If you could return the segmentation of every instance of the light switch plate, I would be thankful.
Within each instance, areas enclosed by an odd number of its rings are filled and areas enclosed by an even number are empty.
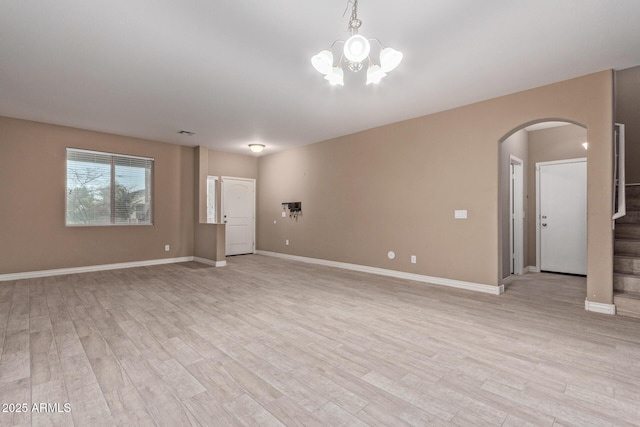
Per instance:
[[[457,219],[467,219],[467,210],[455,210],[454,213],[454,218]]]
[[[282,213],[282,217],[286,217],[286,212],[283,211]]]

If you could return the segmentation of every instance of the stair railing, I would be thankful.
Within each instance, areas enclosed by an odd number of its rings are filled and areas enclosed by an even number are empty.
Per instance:
[[[615,220],[620,218],[626,215],[626,197],[625,188],[626,184],[625,179],[625,125],[617,123],[614,126],[614,163],[613,186],[613,207],[614,213],[612,219]],[[616,197],[616,188],[617,190],[617,207],[615,201]]]

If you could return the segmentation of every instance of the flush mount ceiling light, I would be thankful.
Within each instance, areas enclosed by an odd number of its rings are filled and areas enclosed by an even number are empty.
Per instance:
[[[258,153],[262,152],[265,147],[265,145],[264,144],[260,144],[254,143],[255,144],[250,144],[248,145],[251,151],[257,153]]]
[[[195,135],[195,132],[191,131],[183,130],[181,130],[177,132],[178,134],[187,136],[191,136]]]
[[[344,76],[343,65],[353,72],[358,72],[366,66],[367,70],[366,84],[377,84],[391,71],[399,65],[403,57],[401,52],[389,47],[383,47],[380,42],[374,38],[368,39],[357,33],[362,23],[357,17],[358,0],[349,0],[348,3],[352,3],[352,11],[348,26],[348,30],[351,35],[346,41],[339,40],[334,42],[329,49],[323,50],[311,58],[311,62],[314,68],[319,72],[333,85],[344,86]],[[370,54],[372,50],[371,41],[375,41],[377,44],[378,60],[377,64],[371,59]],[[338,56],[334,54],[335,45],[344,45]],[[335,56],[339,58],[334,64]]]

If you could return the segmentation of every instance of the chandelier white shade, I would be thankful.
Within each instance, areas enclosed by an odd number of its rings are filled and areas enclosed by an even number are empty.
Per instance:
[[[399,65],[403,58],[403,54],[399,51],[389,47],[383,47],[377,39],[373,38],[368,39],[357,32],[363,22],[357,18],[357,12],[358,0],[349,0],[352,5],[352,12],[348,27],[351,35],[346,41],[339,40],[334,42],[329,49],[322,50],[311,58],[311,62],[314,68],[323,75],[326,80],[333,85],[344,86],[344,65],[352,72],[357,72],[366,67],[367,71],[366,85],[377,84],[391,71]],[[377,64],[371,57],[372,50],[371,41],[375,41],[380,48],[374,49],[374,53],[378,53]],[[343,44],[342,49],[334,52],[334,46]]]
[[[376,65],[369,65],[367,72],[367,78],[366,85],[373,84],[377,84],[387,75],[380,66]]]
[[[352,62],[361,62],[369,56],[371,46],[368,40],[364,37],[358,34],[352,36],[345,42],[344,47],[344,55],[346,59]]]
[[[381,50],[380,55],[380,66],[384,72],[390,72],[398,66],[402,60],[403,56],[402,52],[401,52],[389,47],[388,47]]]
[[[332,67],[331,71],[324,76],[325,79],[329,81],[330,84],[335,85],[343,86],[344,84],[344,72],[342,68],[338,67]]]
[[[311,62],[315,69],[319,72],[326,75],[326,74],[330,73],[333,67],[333,54],[328,50],[323,50],[316,55],[312,57]]]

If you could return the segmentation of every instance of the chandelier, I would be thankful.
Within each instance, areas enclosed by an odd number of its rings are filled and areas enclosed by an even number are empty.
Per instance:
[[[337,40],[327,49],[323,50],[311,58],[311,62],[314,68],[319,72],[333,85],[344,86],[344,65],[352,72],[358,72],[366,66],[367,70],[366,84],[377,84],[392,70],[398,66],[404,56],[401,52],[389,47],[383,47],[379,40],[374,38],[368,39],[359,34],[358,31],[363,22],[357,16],[358,0],[349,0],[352,4],[352,11],[348,26],[348,30],[351,35],[346,41]],[[370,58],[371,48],[371,41],[375,41],[379,47],[378,63],[376,63]],[[339,53],[338,61],[334,64],[334,47],[340,44],[344,47]]]

